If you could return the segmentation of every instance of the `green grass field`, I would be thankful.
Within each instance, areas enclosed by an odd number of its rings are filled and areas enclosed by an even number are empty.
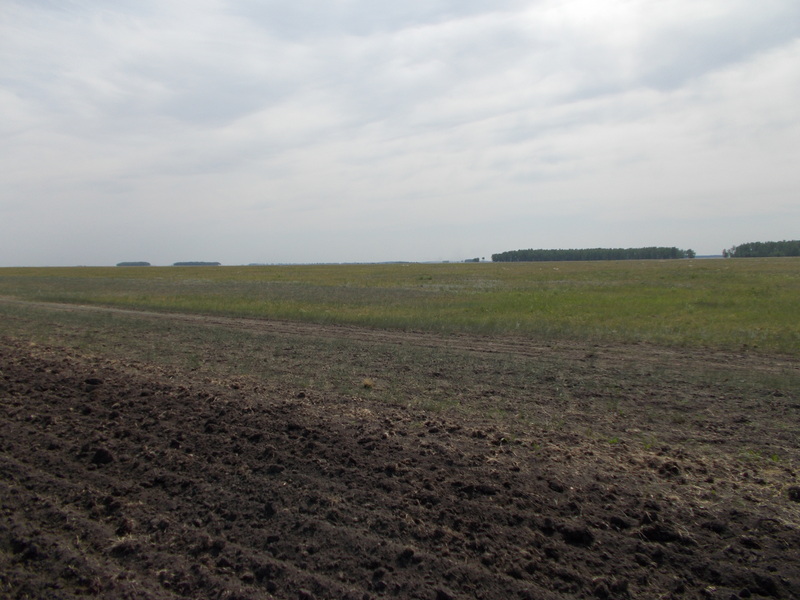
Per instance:
[[[129,308],[345,324],[439,332],[459,332],[628,343],[639,341],[676,346],[703,347],[800,354],[800,258],[532,263],[479,263],[273,266],[241,267],[146,267],[0,268],[0,296],[36,301],[93,304]]]

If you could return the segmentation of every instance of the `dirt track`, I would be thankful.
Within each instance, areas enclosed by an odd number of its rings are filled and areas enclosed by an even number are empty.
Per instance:
[[[110,307],[99,305],[84,305],[26,301],[0,296],[0,304],[42,308],[48,311],[79,312],[99,314],[129,316],[159,323],[184,322],[281,336],[344,340],[370,344],[387,344],[488,354],[504,354],[534,358],[545,358],[557,352],[560,358],[581,361],[596,354],[597,345],[559,340],[554,348],[553,342],[542,342],[524,337],[503,336],[499,337],[452,334],[446,335],[424,332],[385,330],[353,326],[216,316],[187,313],[168,313]],[[676,349],[651,345],[603,345],[602,360],[609,364],[648,363],[664,367],[668,365],[676,369],[684,369],[693,363],[713,365],[726,364],[733,371],[739,370],[769,372],[800,369],[800,364],[793,357],[706,350]]]
[[[669,445],[649,449],[589,438],[570,431],[537,431],[528,436],[508,432],[492,420],[431,412],[242,377],[213,382],[195,373],[152,364],[124,362],[6,338],[0,345],[0,504],[0,595],[12,598],[382,598],[693,598],[800,597],[800,532],[794,487],[798,482],[792,461],[747,469],[725,457]],[[344,336],[355,340],[421,344],[477,352],[517,353],[534,357],[548,348],[525,342],[379,332],[349,328],[212,319],[213,323],[241,327],[268,327],[280,335]],[[747,438],[740,408],[732,405],[717,411],[716,434],[735,445]],[[658,362],[687,360],[681,353],[655,349],[602,349],[605,357]],[[800,401],[777,390],[766,416],[780,438],[779,419],[800,419]],[[739,368],[775,369],[775,359],[718,355],[719,360],[740,361]],[[797,439],[780,442],[797,454]],[[588,349],[575,346],[567,351],[583,356]],[[645,399],[647,387],[635,390]]]

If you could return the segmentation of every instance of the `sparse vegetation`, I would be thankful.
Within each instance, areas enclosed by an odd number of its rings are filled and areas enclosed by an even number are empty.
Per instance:
[[[576,339],[612,342],[645,342],[677,346],[746,349],[750,351],[800,353],[800,321],[796,318],[800,293],[800,258],[738,260],[710,260],[529,263],[484,263],[223,267],[217,269],[153,267],[0,269],[0,295],[38,301],[104,305],[125,308],[358,325],[380,328],[533,337],[540,339]]]

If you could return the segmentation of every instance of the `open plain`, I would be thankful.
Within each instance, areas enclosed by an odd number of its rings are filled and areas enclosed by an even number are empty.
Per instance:
[[[15,272],[0,278],[0,595],[12,598],[418,598],[432,600],[463,598],[800,598],[800,358],[783,326],[769,337],[770,296],[776,320],[799,275],[784,261],[772,279],[741,278],[733,283],[764,303],[766,317],[757,343],[737,332],[698,333],[683,321],[683,340],[665,342],[662,315],[649,303],[660,334],[621,332],[590,327],[523,324],[518,334],[496,313],[492,332],[453,318],[454,327],[394,327],[336,322],[330,318],[280,319],[231,311],[156,306],[153,297],[133,307],[131,288],[106,283],[104,300],[94,302],[71,280]],[[578,283],[566,290],[559,281],[586,281],[584,264],[554,280],[550,264],[536,310],[560,294],[567,298],[580,286],[589,305],[594,291],[601,306],[611,284]],[[737,298],[718,297],[714,307],[704,287],[685,314],[745,306]],[[352,282],[326,282],[340,303],[356,306]],[[307,304],[327,296],[295,282],[271,294],[304,294]],[[396,308],[383,283],[363,295]],[[198,283],[199,270],[183,286],[208,291],[221,283]],[[690,293],[689,272],[672,289],[677,294]],[[481,294],[473,289],[470,310],[479,315]],[[257,284],[233,286],[245,298]],[[375,302],[352,309],[374,315]],[[441,284],[435,294],[464,293]],[[506,300],[525,290],[501,290]],[[487,288],[485,273],[471,284]],[[418,303],[404,287],[403,302]],[[484,301],[489,320],[497,306]],[[416,270],[412,281],[430,285]]]

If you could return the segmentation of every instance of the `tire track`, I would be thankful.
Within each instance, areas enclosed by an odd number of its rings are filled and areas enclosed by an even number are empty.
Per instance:
[[[500,336],[485,336],[462,333],[444,334],[428,332],[368,328],[362,326],[251,318],[189,313],[165,312],[94,305],[31,301],[0,296],[0,303],[57,311],[102,313],[136,318],[177,322],[223,327],[267,334],[348,340],[371,344],[400,345],[493,355],[499,354],[538,359],[596,361],[606,364],[619,363],[649,364],[679,368],[691,365],[694,371],[700,362],[710,365],[724,364],[726,368],[753,370],[772,373],[789,370],[800,370],[800,358],[705,349],[665,347],[647,343],[626,344],[563,340],[541,340],[504,335]]]

